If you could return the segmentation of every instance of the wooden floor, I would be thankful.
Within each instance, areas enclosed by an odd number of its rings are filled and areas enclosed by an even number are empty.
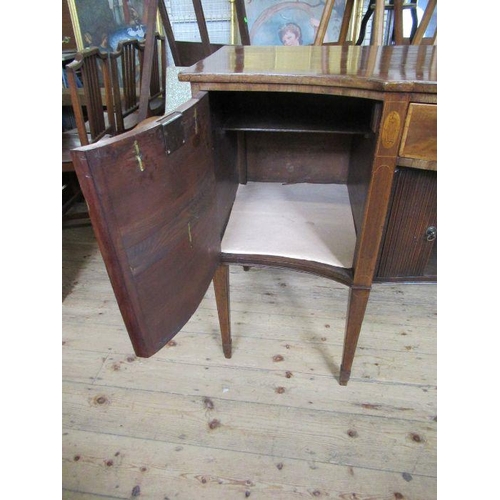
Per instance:
[[[436,287],[432,285],[375,285],[372,290],[349,385],[343,388],[337,383],[348,291],[336,282],[289,271],[231,268],[233,358],[227,361],[222,353],[212,287],[194,316],[172,342],[151,359],[141,359],[134,356],[91,227],[63,230],[63,467],[63,499],[81,500],[142,498],[163,500],[240,499],[290,500],[320,498],[347,500],[436,499]]]

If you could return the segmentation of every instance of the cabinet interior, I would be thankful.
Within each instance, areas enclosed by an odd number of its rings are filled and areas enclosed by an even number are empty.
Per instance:
[[[375,132],[380,109],[378,101],[342,96],[288,92],[231,92],[210,92],[210,106],[213,124],[216,155],[216,176],[221,193],[219,209],[225,220],[222,242],[222,254],[229,260],[245,259],[246,263],[260,262],[259,256],[267,256],[267,264],[279,264],[284,260],[300,268],[300,262],[316,263],[320,265],[316,271],[322,274],[323,267],[352,269],[356,248],[357,230],[361,225],[375,144]]]

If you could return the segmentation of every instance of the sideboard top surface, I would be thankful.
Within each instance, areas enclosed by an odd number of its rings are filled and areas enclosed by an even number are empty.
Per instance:
[[[275,46],[224,46],[213,54],[181,72],[178,78],[183,81],[203,83],[279,84],[300,85],[314,85],[360,89],[389,92],[415,92],[433,94],[437,94],[437,47],[428,45],[414,46],[301,46],[297,47]]]

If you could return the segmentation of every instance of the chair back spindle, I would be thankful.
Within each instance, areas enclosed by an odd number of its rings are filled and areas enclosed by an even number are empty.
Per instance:
[[[148,112],[148,116],[155,116],[163,114],[165,110],[166,86],[166,74],[167,58],[165,37],[156,32],[153,47],[153,56],[151,66],[151,77],[149,83]],[[146,41],[140,41],[139,46],[140,50],[139,55],[141,63],[141,83],[142,81],[142,72],[144,69],[144,58],[146,47]],[[141,87],[141,93],[143,92]]]
[[[97,141],[107,134],[113,135],[116,131],[113,109],[114,107],[111,83],[108,64],[108,55],[97,48],[90,48],[76,54],[75,60],[66,66],[68,80],[71,96],[71,100],[80,141],[83,146]],[[81,93],[77,86],[77,72],[83,85]]]
[[[131,119],[132,114],[136,113],[139,107],[140,69],[141,60],[140,55],[140,45],[139,41],[135,39],[120,41],[116,51],[110,54],[110,72],[113,90],[114,109],[116,118],[117,133],[121,133],[133,127],[137,123],[137,119]]]

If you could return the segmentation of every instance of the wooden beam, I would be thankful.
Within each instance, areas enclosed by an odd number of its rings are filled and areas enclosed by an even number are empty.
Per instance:
[[[371,45],[379,46],[383,44],[383,33],[385,6],[385,0],[376,0],[375,6],[374,17],[372,26],[371,41]]]
[[[437,4],[437,0],[429,0],[429,1],[425,10],[421,21],[418,27],[414,37],[411,43],[413,45],[418,45],[422,42],[423,38],[433,14],[435,8]]]
[[[170,22],[168,12],[165,5],[164,0],[159,0],[158,6],[160,15],[170,49],[172,55],[173,61],[175,66],[181,66],[181,59],[175,38],[172,26]]]
[[[394,41],[396,45],[403,45],[403,0],[394,0]]]
[[[313,45],[318,46],[323,44],[326,32],[331,15],[333,7],[335,3],[335,0],[327,0],[321,18],[320,22]]]
[[[238,24],[240,35],[241,43],[244,45],[251,45],[246,14],[246,9],[244,4],[244,0],[236,0],[235,3],[237,16]]]
[[[352,16],[354,4],[354,0],[346,0],[344,12],[338,41],[340,45],[341,44],[345,44],[347,40],[347,36]]]
[[[195,12],[196,17],[199,31],[205,56],[209,56],[212,52],[210,42],[209,35],[201,1],[202,0],[193,0],[193,5]]]
[[[139,105],[138,118],[139,122],[147,118],[149,110],[149,97],[154,50],[155,36],[155,29],[156,15],[158,7],[158,0],[150,0],[147,8],[146,35],[145,48],[143,58],[143,63],[141,79],[141,88]]]

